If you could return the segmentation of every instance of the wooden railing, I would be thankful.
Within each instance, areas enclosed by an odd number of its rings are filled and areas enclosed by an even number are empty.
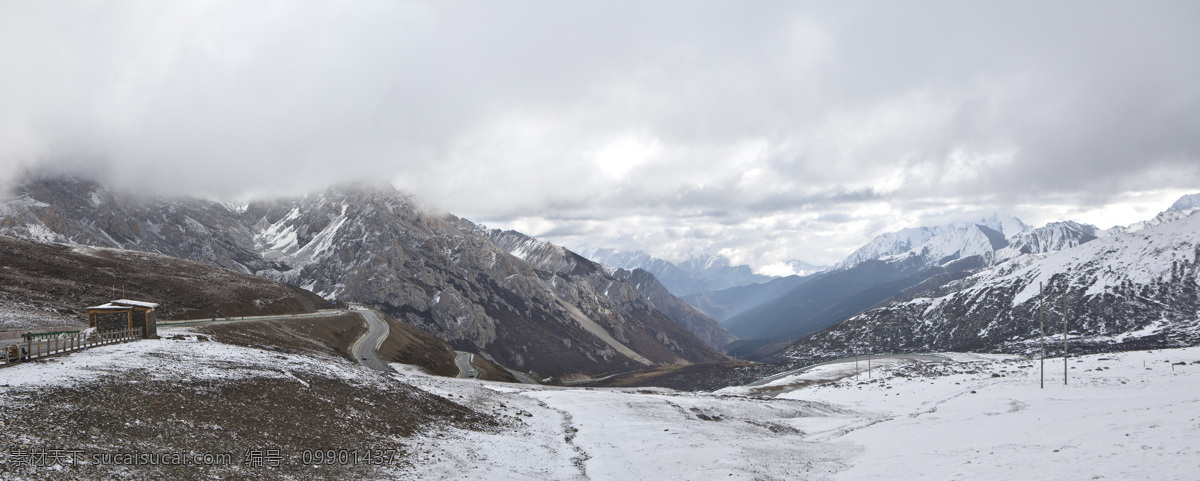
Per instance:
[[[77,332],[72,334],[63,334],[48,338],[40,338],[32,336],[20,342],[1,345],[0,360],[5,361],[0,366],[9,365],[24,361],[85,349],[92,347],[142,339],[142,328],[133,328],[110,331],[94,332],[89,335],[85,335],[86,331]]]

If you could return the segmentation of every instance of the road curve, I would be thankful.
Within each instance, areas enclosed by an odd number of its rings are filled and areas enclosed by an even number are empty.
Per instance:
[[[377,349],[390,333],[390,327],[372,310],[357,310],[352,312],[362,317],[368,323],[368,332],[359,338],[350,349],[355,360],[366,367],[379,371],[390,372],[394,371],[378,357]]]
[[[456,364],[459,370],[458,378],[479,378],[479,373],[472,364],[474,354],[461,351],[456,351]]]
[[[526,384],[539,385],[540,383],[536,380],[528,375],[512,369],[505,367],[506,370],[520,381],[521,383]]]

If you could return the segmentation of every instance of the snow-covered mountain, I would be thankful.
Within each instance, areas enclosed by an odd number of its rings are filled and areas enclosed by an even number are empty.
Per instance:
[[[1095,226],[1077,223],[1073,221],[1052,222],[1046,225],[1021,234],[1005,247],[997,251],[992,262],[1002,262],[1024,254],[1041,254],[1054,252],[1075,247],[1091,241],[1097,239],[1101,232]]]
[[[833,269],[847,269],[868,260],[893,260],[909,257],[918,257],[928,266],[943,264],[952,260],[970,257],[975,255],[988,256],[995,251],[1008,245],[1010,239],[1026,232],[1031,228],[1016,218],[995,215],[975,222],[961,222],[937,226],[908,228],[879,235],[835,265]]]
[[[692,258],[678,264],[681,269],[694,274],[699,275],[712,282],[715,288],[725,288],[764,282],[771,280],[770,276],[755,274],[748,265],[733,265],[729,259],[721,255],[707,255]]]
[[[928,289],[971,274],[994,263],[999,252],[1009,247],[1010,240],[1017,241],[1030,232],[1029,227],[1016,218],[995,215],[975,222],[963,222],[938,226],[910,228],[877,236],[837,265],[794,285],[787,291],[753,306],[746,306],[721,322],[732,332],[746,341],[742,346],[751,346],[753,355],[737,346],[740,355],[755,359],[773,346],[779,346],[826,328],[873,307],[892,297],[914,289]],[[1042,237],[1057,238],[1048,230],[1021,242],[1040,249],[1049,242],[1037,243]],[[724,306],[703,304],[706,309],[718,311]],[[715,293],[706,299],[693,299],[697,303],[721,297]],[[766,344],[754,340],[772,340]]]
[[[969,277],[912,295],[885,307],[870,310],[790,347],[785,354],[797,358],[829,356],[857,349],[851,346],[870,340],[875,349],[893,352],[948,349],[1026,352],[1037,348],[1040,315],[1044,312],[1048,334],[1061,333],[1064,314],[1077,349],[1096,350],[1189,346],[1200,343],[1200,278],[1200,217],[1192,207],[1191,214],[1132,232],[1119,232],[1081,243],[1095,228],[1072,223],[1046,225],[1046,232],[1076,234],[1075,239],[1032,233],[1023,246],[1060,245],[1060,251],[1022,254]]]
[[[1183,196],[1174,203],[1171,207],[1167,209],[1167,212],[1189,212],[1200,208],[1200,193],[1195,194],[1188,194]]]
[[[700,292],[712,291],[769,281],[773,277],[756,274],[746,265],[733,265],[725,256],[715,255],[696,257],[677,264],[653,257],[642,251],[617,251],[605,248],[586,249],[581,254],[612,269],[641,269],[653,274],[673,295],[682,296]]]
[[[460,349],[477,352],[506,366],[547,376],[595,375],[658,365],[722,360],[721,356],[661,312],[629,280],[613,277],[598,265],[555,246],[531,245],[517,257],[493,242],[480,227],[451,215],[431,214],[391,187],[339,187],[300,198],[258,202],[232,209],[220,203],[191,199],[137,199],[110,192],[91,182],[45,179],[22,184],[0,210],[0,233],[43,240],[155,252],[285,281],[331,298],[372,305],[407,323],[426,329]],[[573,264],[568,270],[553,259]]]
[[[753,355],[738,346],[730,348],[733,353],[751,358],[767,354],[770,346],[778,346],[781,340],[799,339],[847,320],[885,312],[878,309],[926,292],[947,292],[957,290],[968,276],[972,279],[1061,252],[1091,252],[1083,248],[1104,239],[1114,238],[1182,220],[1200,209],[1193,206],[1198,197],[1186,196],[1154,219],[1123,228],[1101,230],[1091,225],[1069,221],[1054,222],[1033,230],[1016,218],[995,216],[975,222],[913,228],[878,236],[830,271],[823,273],[779,296],[722,321],[730,331],[746,340],[739,343],[753,350]],[[976,307],[970,304],[946,316],[953,317]],[[989,338],[982,342],[990,346],[996,341]],[[1145,269],[1126,265],[1127,269]],[[939,348],[952,348],[938,343]]]
[[[1155,216],[1151,219],[1134,223],[1127,226],[1117,226],[1103,232],[1103,235],[1121,233],[1136,232],[1151,227],[1174,221],[1189,216],[1193,213],[1200,210],[1200,194],[1190,194],[1182,197],[1174,203],[1171,207]]]

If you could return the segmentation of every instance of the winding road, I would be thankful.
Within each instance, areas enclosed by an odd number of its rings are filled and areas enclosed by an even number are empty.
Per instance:
[[[479,373],[472,364],[474,354],[461,351],[456,351],[456,364],[459,370],[458,378],[479,378]]]
[[[387,372],[394,371],[378,357],[377,349],[387,337],[390,332],[390,327],[372,310],[356,310],[352,312],[364,318],[368,325],[368,332],[359,338],[351,348],[351,352],[355,359],[362,365],[375,370]]]

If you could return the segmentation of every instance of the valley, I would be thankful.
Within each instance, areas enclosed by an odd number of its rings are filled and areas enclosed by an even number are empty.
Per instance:
[[[1194,481],[1200,478],[1200,23],[1200,1],[1094,2],[788,2],[337,1],[0,1],[0,426],[0,481],[401,480],[592,481],[1107,480]]]
[[[60,180],[33,185],[0,209],[1,306],[4,332],[81,328],[83,308],[121,295],[162,303],[157,337],[0,366],[0,432],[11,449],[0,456],[4,479],[190,479],[261,477],[272,479],[633,479],[878,479],[901,470],[945,478],[1000,479],[1049,477],[1019,459],[1066,462],[1066,477],[1129,477],[1142,472],[1155,479],[1186,479],[1196,463],[1162,461],[1199,455],[1195,410],[1200,337],[1195,208],[1166,212],[1139,225],[1105,231],[1066,222],[1035,228],[1004,218],[882,235],[839,265],[802,277],[754,279],[720,259],[687,267],[740,285],[680,298],[646,269],[605,266],[557,245],[516,232],[488,229],[448,214],[430,214],[396,191],[342,186],[306,197],[238,207],[183,199],[123,199],[94,183]],[[1038,316],[1068,324],[1067,382],[1052,369],[1041,375]],[[1061,343],[1048,343],[1045,365],[1063,366]]]

